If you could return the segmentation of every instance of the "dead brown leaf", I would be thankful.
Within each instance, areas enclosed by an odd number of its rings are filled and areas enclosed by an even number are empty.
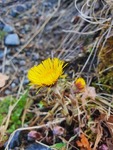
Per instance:
[[[8,81],[9,77],[6,75],[1,73],[0,74],[0,88],[2,88],[5,84],[7,79]]]

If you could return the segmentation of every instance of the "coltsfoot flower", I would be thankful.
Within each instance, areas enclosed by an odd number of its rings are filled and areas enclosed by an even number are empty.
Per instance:
[[[76,79],[75,81],[75,85],[79,91],[80,90],[81,90],[85,88],[86,84],[85,80],[82,78],[80,77]]]
[[[61,60],[57,58],[52,58],[54,59],[49,58],[43,61],[42,62],[42,63],[36,66],[33,66],[28,72],[28,78],[30,81],[30,85],[33,85],[41,87],[44,86],[48,86],[53,85],[57,82],[58,78],[62,76],[63,75],[64,61]]]

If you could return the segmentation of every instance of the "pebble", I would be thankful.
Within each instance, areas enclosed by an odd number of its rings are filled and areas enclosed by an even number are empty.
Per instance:
[[[31,31],[30,30],[30,25],[26,24],[24,27],[25,32]]]
[[[26,78],[23,83],[23,85],[25,85],[29,83],[29,80]]]
[[[16,6],[16,8],[17,12],[21,13],[25,11],[26,10],[26,6],[24,5],[20,5]]]
[[[20,42],[18,35],[15,33],[13,34],[9,34],[5,37],[4,44],[7,46],[17,46],[21,43]]]
[[[33,55],[32,60],[37,61],[40,57],[41,56],[37,53],[36,53],[34,54]]]
[[[15,64],[18,64],[19,60],[18,62],[18,59],[14,59],[11,61]]]
[[[22,66],[24,66],[26,63],[26,61],[24,60],[22,60],[18,63]]]
[[[19,79],[17,78],[13,80],[13,84],[14,83],[18,85],[19,83]]]
[[[19,13],[15,8],[12,8],[10,12],[10,14],[12,17],[16,17],[20,14]]]
[[[11,88],[15,88],[16,87],[16,83],[13,82],[11,85]]]
[[[11,91],[7,89],[6,91],[5,89],[5,94],[7,95],[11,94]]]
[[[31,52],[27,51],[26,54],[26,56],[31,56]]]
[[[6,23],[3,29],[3,31],[4,31],[8,33],[10,33],[14,31],[14,28],[11,26],[7,24]]]
[[[46,2],[42,5],[46,6],[44,7],[48,9],[52,8],[52,4],[50,2]]]
[[[32,5],[31,3],[27,3],[26,6],[27,11],[28,10],[31,9]]]
[[[24,75],[22,74],[26,74],[27,70],[26,71],[25,67],[20,67],[19,70],[20,71],[22,76]]]

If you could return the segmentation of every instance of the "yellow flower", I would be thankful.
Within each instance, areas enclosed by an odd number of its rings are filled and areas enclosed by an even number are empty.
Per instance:
[[[80,77],[76,79],[75,81],[75,85],[79,91],[80,90],[81,90],[85,88],[86,84],[85,80],[82,78]]]
[[[64,63],[65,62],[58,59],[59,58],[55,58],[51,59],[49,58],[45,60],[40,64],[31,68],[28,72],[28,79],[29,79],[31,83],[29,84],[38,86],[40,87],[43,86],[49,86],[55,84],[59,77],[61,77],[63,73]]]

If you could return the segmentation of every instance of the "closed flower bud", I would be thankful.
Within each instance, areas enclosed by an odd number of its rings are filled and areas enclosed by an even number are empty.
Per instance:
[[[80,77],[81,78],[77,78],[74,83],[75,83],[76,88],[79,90],[81,90],[85,88],[86,84],[85,80],[84,79]]]

